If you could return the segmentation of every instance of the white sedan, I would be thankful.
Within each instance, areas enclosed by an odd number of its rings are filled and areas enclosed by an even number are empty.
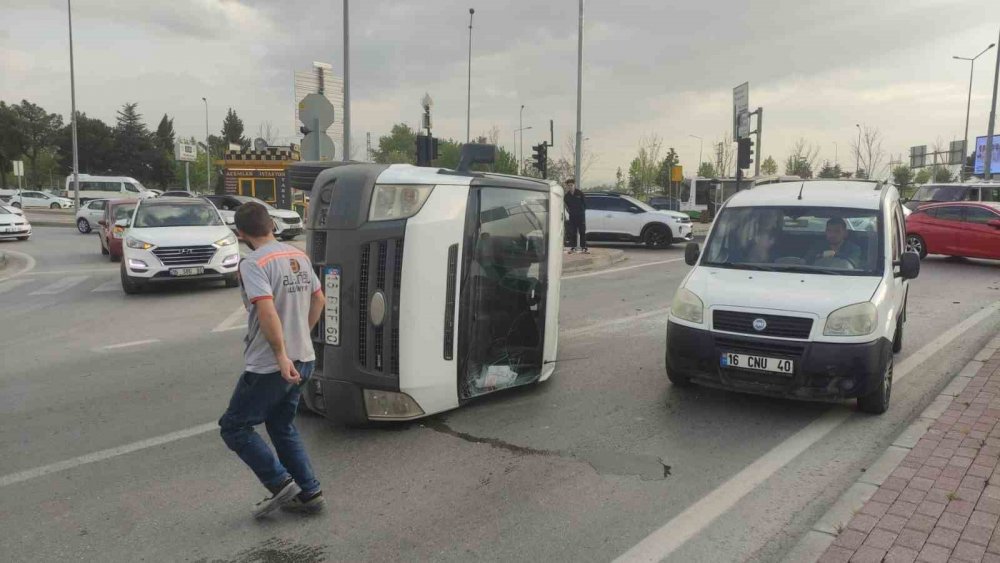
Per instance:
[[[23,216],[24,212],[18,207],[5,203],[0,203],[0,208],[5,210],[16,215]]]
[[[19,240],[27,240],[31,234],[31,226],[27,219],[23,216],[10,211],[5,207],[0,207],[0,239],[10,239],[15,238]]]
[[[72,200],[37,191],[23,191],[18,195],[11,196],[11,205],[22,208],[33,207],[45,207],[53,209],[68,208],[72,208],[74,204]]]
[[[76,215],[76,224],[80,233],[86,234],[92,231],[104,217],[108,200],[102,199],[95,199],[82,204]]]

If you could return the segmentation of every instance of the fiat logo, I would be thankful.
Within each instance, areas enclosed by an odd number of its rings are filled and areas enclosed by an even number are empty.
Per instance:
[[[767,328],[767,323],[765,319],[761,318],[757,318],[753,321],[752,325],[754,329],[759,332],[763,331]]]

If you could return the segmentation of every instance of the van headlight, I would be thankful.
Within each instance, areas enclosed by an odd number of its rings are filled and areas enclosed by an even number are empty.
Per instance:
[[[432,192],[434,186],[426,185],[376,185],[373,192],[368,220],[375,221],[396,220],[409,218],[418,213]]]
[[[155,245],[140,240],[132,237],[126,237],[125,243],[129,248],[145,250],[150,250],[156,247]]]
[[[824,336],[862,336],[870,334],[874,331],[878,321],[878,315],[876,307],[870,302],[864,302],[844,307],[835,311],[829,315],[823,332]]]
[[[695,294],[686,288],[679,288],[675,295],[671,307],[671,313],[679,319],[698,324],[702,323],[704,315],[703,313],[704,309],[703,301]]]

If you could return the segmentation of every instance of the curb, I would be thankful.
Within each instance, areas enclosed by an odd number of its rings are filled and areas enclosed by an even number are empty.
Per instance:
[[[563,276],[568,275],[593,271],[604,269],[618,263],[624,262],[627,258],[623,250],[609,249],[607,253],[593,254],[588,258],[579,260],[575,260],[573,265],[562,270]]]
[[[907,428],[903,430],[881,456],[867,468],[854,484],[850,486],[789,552],[782,560],[788,562],[816,561],[823,555],[839,534],[838,529],[846,525],[874,494],[926,432],[948,408],[954,398],[960,395],[988,358],[1000,348],[1000,336],[996,336],[970,361],[959,371],[942,391],[920,415]]]
[[[53,227],[61,227],[76,228],[75,223],[70,223],[53,221],[39,220],[29,220],[32,226]]]

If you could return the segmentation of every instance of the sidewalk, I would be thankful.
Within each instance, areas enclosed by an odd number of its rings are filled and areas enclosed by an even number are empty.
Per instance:
[[[880,484],[860,510],[833,530],[836,537],[819,560],[824,563],[846,562],[981,561],[1000,562],[1000,409],[1000,336],[996,336],[953,381],[935,402],[941,405],[925,422],[926,430]],[[895,445],[882,457],[891,458],[892,450],[907,451]]]

